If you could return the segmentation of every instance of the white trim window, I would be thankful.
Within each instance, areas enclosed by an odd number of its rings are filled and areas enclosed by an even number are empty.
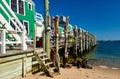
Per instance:
[[[17,13],[17,0],[11,0],[11,9],[15,12]]]
[[[23,23],[24,27],[25,26],[26,33],[28,36],[29,32],[29,22],[24,20]]]
[[[15,12],[19,14],[25,15],[25,5],[24,0],[10,0],[11,5],[10,3],[11,7],[11,9]]]
[[[24,15],[24,2],[22,0],[18,0],[19,2],[18,1],[19,5],[18,8],[19,6],[19,13]]]
[[[31,10],[32,10],[32,4],[28,2],[28,9]]]

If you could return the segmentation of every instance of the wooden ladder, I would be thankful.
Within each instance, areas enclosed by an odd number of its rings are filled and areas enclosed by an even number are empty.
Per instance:
[[[57,67],[55,67],[53,63],[48,56],[46,52],[42,49],[37,49],[37,51],[36,49],[34,53],[36,60],[37,58],[38,63],[40,64],[42,69],[47,76],[53,77],[56,72],[58,75],[58,71]]]

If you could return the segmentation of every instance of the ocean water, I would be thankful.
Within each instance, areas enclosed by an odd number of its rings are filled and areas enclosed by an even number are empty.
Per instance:
[[[88,62],[90,65],[97,66],[105,68],[120,69],[120,41],[98,41],[98,45],[91,51],[84,56],[87,58],[88,58]]]

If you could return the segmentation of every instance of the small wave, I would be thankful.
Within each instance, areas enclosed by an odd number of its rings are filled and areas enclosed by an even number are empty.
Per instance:
[[[116,70],[120,69],[120,68],[118,68],[112,67],[112,69]]]
[[[101,65],[98,67],[103,68],[109,68],[106,66]]]
[[[101,65],[97,67],[108,69],[108,68],[116,70],[120,69],[120,68],[114,67],[110,67]]]

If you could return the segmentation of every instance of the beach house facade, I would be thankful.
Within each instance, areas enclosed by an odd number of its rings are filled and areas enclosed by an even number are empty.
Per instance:
[[[21,31],[25,30],[26,32],[26,36],[31,39],[32,37],[33,39],[34,29],[34,19],[35,5],[32,0],[0,0],[0,20],[1,24],[7,24],[4,26],[6,29],[13,30]],[[2,28],[2,25],[1,26]]]
[[[33,39],[34,33],[34,21],[35,21],[34,17],[35,9],[35,5],[32,0],[0,0],[0,34],[1,34],[0,36],[1,52],[4,53],[6,52],[6,45],[9,44],[7,45],[14,44],[21,44],[21,48],[22,50],[26,50],[27,48],[27,44],[25,43],[31,39]]]
[[[59,25],[60,27],[59,28],[60,34],[63,38],[64,36],[64,29],[66,25],[66,17],[64,16],[60,16],[59,19]],[[73,26],[69,23],[68,26],[68,30],[67,28],[68,35],[73,35]]]
[[[36,25],[36,30],[37,34],[36,37],[42,37],[42,36],[44,29],[44,20],[42,14],[38,13],[35,13],[35,17]]]

